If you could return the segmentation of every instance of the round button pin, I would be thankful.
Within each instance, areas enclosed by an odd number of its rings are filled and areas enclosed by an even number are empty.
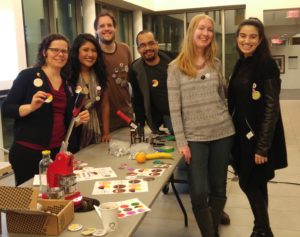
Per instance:
[[[74,232],[74,231],[78,231],[78,230],[82,229],[83,226],[80,224],[79,224],[73,223],[75,224],[71,224],[68,226],[68,230]]]
[[[87,236],[91,235],[96,232],[97,229],[95,228],[88,228],[84,229],[81,233],[82,235]]]
[[[40,87],[44,84],[43,83],[42,79],[38,78],[37,78],[35,79],[34,79],[33,83],[35,87]]]

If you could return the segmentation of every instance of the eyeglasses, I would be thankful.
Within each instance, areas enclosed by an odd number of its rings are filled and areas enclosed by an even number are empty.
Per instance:
[[[69,53],[69,50],[67,49],[51,48],[48,48],[49,50],[57,55],[57,54],[61,53],[65,55]]]
[[[155,41],[150,41],[146,43],[142,43],[139,45],[138,46],[139,49],[145,49],[147,46],[152,48],[153,47],[157,45],[157,42]]]

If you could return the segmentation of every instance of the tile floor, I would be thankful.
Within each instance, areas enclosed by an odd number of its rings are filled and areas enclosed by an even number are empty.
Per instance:
[[[282,100],[281,103],[282,114],[284,123],[288,154],[289,167],[285,169],[276,171],[276,176],[269,185],[269,197],[270,201],[269,208],[270,218],[271,224],[275,237],[300,237],[300,100]],[[189,219],[189,226],[186,228],[183,221],[183,216],[175,197],[171,189],[167,195],[161,193],[155,202],[152,207],[152,211],[148,213],[134,235],[134,237],[199,237],[201,236],[192,213],[189,195],[184,190],[183,184],[177,185],[181,192],[181,197],[187,211]],[[253,217],[248,202],[240,189],[236,180],[231,173],[229,173],[228,192],[228,199],[225,210],[230,216],[232,225],[220,227],[220,237],[249,237],[252,229]]]

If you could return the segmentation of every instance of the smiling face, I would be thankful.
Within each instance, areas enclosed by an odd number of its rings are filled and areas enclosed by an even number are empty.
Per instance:
[[[100,16],[98,20],[98,24],[96,32],[101,42],[108,45],[114,42],[116,29],[113,23],[113,20],[108,16]]]
[[[88,41],[87,41],[81,45],[78,52],[78,59],[81,65],[82,69],[86,68],[88,69],[92,67],[95,63],[97,59],[97,55],[98,56],[96,48],[94,44]]]
[[[200,20],[196,29],[194,32],[193,39],[196,46],[196,48],[203,49],[204,49],[210,45],[213,39],[214,33],[213,23],[208,19],[204,18],[205,19]]]
[[[150,32],[146,32],[148,33],[140,34],[137,39],[138,49],[138,50],[141,56],[146,62],[150,62],[155,60],[157,58],[158,54],[159,47],[152,33]]]
[[[48,66],[62,69],[66,65],[68,58],[68,44],[66,41],[62,40],[55,40],[53,41],[52,41],[48,48],[44,53],[45,59],[45,64]]]
[[[237,45],[240,51],[243,53],[244,57],[248,57],[252,55],[254,55],[253,54],[261,42],[261,40],[258,31],[256,27],[251,25],[246,25],[242,26],[239,32],[236,41],[237,39]]]

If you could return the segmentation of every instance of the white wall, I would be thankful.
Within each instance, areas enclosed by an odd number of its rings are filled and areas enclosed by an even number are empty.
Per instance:
[[[0,81],[0,90],[4,88],[10,88],[12,81],[16,76],[18,72],[26,67],[26,55],[24,33],[22,11],[22,4],[21,0],[0,0],[0,28],[2,34],[0,38],[0,48],[1,56],[0,65],[1,79],[5,79]],[[0,147],[4,147],[3,146],[2,122],[0,117]],[[0,161],[4,161],[4,155],[2,150],[0,150]]]
[[[1,0],[0,3],[0,30],[1,28],[0,47],[1,56],[0,63],[0,70],[1,74],[0,83],[0,90],[7,89],[11,87],[12,81],[16,76],[19,70],[26,67],[26,56],[24,34],[22,12],[22,7],[21,0]]]
[[[281,46],[277,46],[271,47],[272,56],[273,55],[284,55],[285,57],[285,73],[280,75],[281,79],[282,79],[282,88],[287,89],[291,89],[300,88],[300,76],[299,78],[300,72],[300,45],[283,45]],[[298,56],[298,68],[296,69],[289,69],[288,66],[288,57],[291,56]]]

